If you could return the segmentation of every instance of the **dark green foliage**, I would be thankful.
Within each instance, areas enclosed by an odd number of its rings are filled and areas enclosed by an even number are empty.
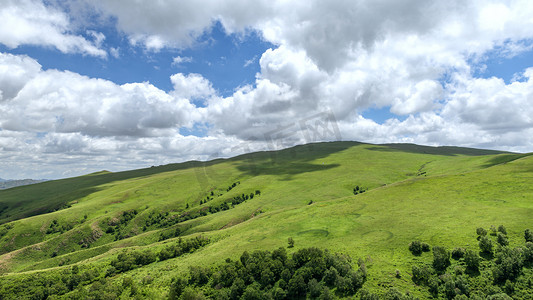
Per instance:
[[[533,266],[533,243],[526,243],[526,245],[512,248],[500,244],[494,255],[485,255],[483,260],[477,252],[469,249],[465,251],[463,257],[454,262],[454,267],[438,271],[438,266],[435,262],[438,256],[446,257],[445,249],[434,248],[434,267],[437,272],[436,276],[431,270],[424,270],[422,266],[412,266],[413,282],[420,285],[426,285],[432,298],[459,299],[510,299],[509,294],[518,299],[529,299],[525,296],[533,295],[533,279],[528,278],[533,274],[533,270],[529,269]],[[480,238],[480,246],[489,244],[491,253],[493,252],[491,241],[488,236],[482,234]],[[500,238],[507,237],[500,226],[496,234]],[[463,269],[463,261],[466,268],[466,273]],[[454,258],[460,256],[454,253]],[[462,248],[455,248],[454,252]]]
[[[488,235],[487,234],[487,230],[484,230],[486,229],[479,227],[481,228],[477,228],[476,231],[476,232],[479,237],[478,236],[478,240],[479,238],[480,237]]]
[[[336,269],[332,266],[327,270],[325,271],[323,279],[326,284],[330,286],[332,286],[336,283],[337,279],[339,276],[337,269]]]
[[[422,244],[420,241],[416,240],[409,244],[409,249],[413,255],[420,255],[422,252]]]
[[[60,225],[56,218],[50,224],[46,231],[46,234],[61,233],[63,233],[70,230],[74,227],[75,224],[70,223],[64,224],[66,223],[61,224]]]
[[[445,248],[438,246],[434,246],[433,249],[433,265],[434,269],[438,272],[441,272],[445,270],[450,264],[450,253]]]
[[[429,252],[430,250],[430,245],[424,242],[422,242],[421,245],[422,251],[425,252]]]
[[[496,236],[497,232],[498,232],[496,227],[493,225],[491,225],[490,228],[490,235],[495,236]]]
[[[463,248],[457,247],[456,249],[455,247],[453,251],[452,249],[451,257],[456,260],[458,260],[462,258],[465,254],[465,249]]]
[[[359,293],[359,299],[362,300],[378,300],[380,299],[379,296],[370,292],[365,289],[361,289]]]
[[[459,276],[455,278],[455,285],[457,290],[458,288],[458,291],[456,291],[456,294],[463,295],[469,295],[470,291],[469,283],[468,283],[467,279],[463,276]]]
[[[497,232],[503,233],[501,234],[507,235],[507,231],[504,225],[499,225],[497,230],[499,231]]]
[[[524,232],[524,237],[526,242],[529,242],[533,243],[533,231],[529,230],[531,229],[526,229]]]
[[[443,283],[444,288],[444,292],[445,296],[449,299],[453,299],[456,295],[457,293],[455,283],[452,277],[450,276],[443,276],[443,280],[444,284]]]
[[[306,294],[307,290],[307,286],[303,277],[300,273],[299,275],[293,276],[288,283],[288,295],[291,297],[296,298],[301,297]]]
[[[488,300],[514,300],[511,297],[504,293],[498,293],[496,294],[490,295],[485,299]]]
[[[523,247],[524,263],[528,266],[532,266],[533,264],[533,243],[531,242],[527,242],[524,248]]]
[[[418,284],[423,284],[427,283],[430,277],[431,273],[430,269],[426,266],[419,266],[413,265],[412,268],[412,281]]]
[[[294,246],[294,239],[291,237],[289,237],[288,240],[288,248],[293,248]]]
[[[148,250],[140,251],[123,252],[118,255],[117,258],[111,261],[111,266],[119,273],[128,271],[134,269],[138,267],[152,263],[156,261],[156,255],[152,251]]]
[[[440,280],[436,277],[431,277],[428,281],[428,285],[430,294],[434,297],[436,297],[438,294]]]
[[[356,195],[363,193],[366,191],[364,188],[357,186],[354,188],[353,189],[353,194]]]
[[[396,288],[390,288],[384,296],[384,299],[387,300],[401,300],[405,299],[404,295]]]
[[[180,238],[177,243],[175,243],[166,247],[159,252],[158,257],[160,261],[180,256],[187,253],[191,253],[200,248],[208,244],[210,239],[200,236],[194,238],[184,241]]]
[[[505,246],[509,245],[509,242],[507,236],[503,234],[500,231],[497,236],[497,240],[498,244],[502,245],[500,246]]]
[[[134,219],[137,216],[138,212],[137,210],[127,210],[129,211],[124,211],[117,217],[110,220],[108,219],[104,226],[108,226],[105,233],[115,234],[115,240],[121,240],[132,236],[133,234],[125,229],[130,221]]]
[[[271,252],[265,251],[243,252],[239,260],[235,261],[228,259],[223,264],[211,269],[196,267],[189,269],[188,284],[202,289],[208,298],[216,295],[222,299],[224,294],[232,299],[283,299],[304,298],[308,296],[313,299],[332,299],[334,295],[330,292],[330,288],[336,288],[337,294],[347,296],[354,295],[362,286],[366,278],[366,267],[362,262],[357,270],[353,270],[350,257],[330,253],[317,248],[306,248],[298,250],[288,258],[285,249],[281,248]],[[220,290],[226,290],[227,294],[220,292]]]
[[[493,247],[492,242],[489,237],[485,236],[480,237],[479,246],[482,253],[489,254],[489,255],[492,254],[493,250]]]
[[[318,298],[322,292],[323,286],[320,285],[318,281],[314,278],[309,281],[308,286],[309,296],[312,298]]]
[[[467,270],[474,272],[478,271],[479,266],[480,262],[481,259],[477,253],[471,250],[467,250],[465,253],[464,258],[465,263],[467,267]]]
[[[513,249],[506,247],[502,247],[501,251],[499,251],[496,255],[495,265],[493,269],[493,276],[496,282],[504,283],[508,279],[513,280],[517,278],[521,273],[524,262],[523,251],[518,248]]]
[[[272,291],[272,295],[273,299],[278,300],[286,299],[287,295],[286,291],[282,288],[278,286],[276,287],[274,287]]]
[[[189,269],[189,277],[190,275],[189,282],[188,280],[189,285],[197,285],[199,286],[204,285],[208,282],[211,275],[211,271],[210,269],[198,266],[191,266]]]
[[[240,181],[236,181],[238,182],[231,183],[233,184],[229,186],[228,187],[226,190],[228,192],[234,188],[239,184],[240,184]]]
[[[241,298],[243,300],[262,300],[263,298],[263,293],[261,292],[259,284],[255,283],[253,283],[253,284],[246,287],[243,294]]]

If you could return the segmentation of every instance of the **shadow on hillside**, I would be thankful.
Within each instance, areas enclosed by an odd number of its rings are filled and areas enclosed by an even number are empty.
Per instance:
[[[527,153],[523,154],[510,154],[497,156],[489,160],[483,167],[491,167],[496,165],[508,163],[525,157],[532,156],[533,156],[533,153]]]
[[[467,156],[481,156],[485,155],[510,154],[510,152],[505,152],[501,151],[480,149],[446,146],[436,147],[416,145],[414,144],[383,144],[381,145],[377,145],[373,147],[369,147],[368,150],[387,152],[403,152],[421,154],[441,155],[446,156],[466,155]]]
[[[334,153],[342,151],[354,146],[362,144],[355,142],[329,142],[331,143],[310,144],[302,145],[291,148],[278,151],[258,152],[237,157],[239,162],[237,168],[242,172],[247,175],[255,176],[260,175],[273,175],[280,176],[282,180],[290,180],[294,175],[331,169],[340,166],[340,164],[325,164],[318,161]]]

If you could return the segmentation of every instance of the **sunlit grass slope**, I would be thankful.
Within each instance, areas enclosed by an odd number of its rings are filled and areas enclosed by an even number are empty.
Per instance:
[[[372,290],[393,286],[416,293],[422,289],[409,280],[410,264],[416,260],[429,261],[430,256],[413,257],[406,247],[414,239],[450,248],[458,245],[476,250],[475,231],[476,227],[505,224],[512,244],[518,243],[525,228],[533,228],[533,156],[454,147],[429,147],[406,144],[376,145],[347,142],[335,142],[304,145],[275,152],[260,152],[204,163],[192,162],[118,173],[105,172],[0,191],[0,203],[6,207],[0,216],[0,260],[0,270],[5,278],[21,276],[28,272],[50,272],[76,264],[108,265],[110,260],[126,247],[145,247],[156,250],[175,240],[175,235],[162,239],[162,235],[178,230],[181,238],[203,235],[212,239],[209,245],[190,255],[154,263],[119,276],[128,276],[139,282],[148,277],[153,278],[147,288],[152,290],[154,297],[164,297],[173,276],[192,265],[208,265],[222,262],[226,257],[237,258],[243,251],[259,249],[270,250],[286,245],[289,237],[295,239],[295,249],[313,246],[347,254],[354,258],[363,258],[368,261],[369,279],[365,286]],[[147,225],[146,220],[158,213],[180,216],[202,211],[205,207],[260,190],[259,195],[228,210],[212,213],[164,227]],[[135,215],[120,228],[120,239],[108,227],[126,212],[135,210]],[[367,189],[363,194],[354,195],[353,189],[357,186]],[[406,276],[396,277],[397,270]]]

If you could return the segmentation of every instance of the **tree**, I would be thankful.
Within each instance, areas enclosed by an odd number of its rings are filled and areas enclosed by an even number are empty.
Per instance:
[[[429,292],[435,297],[437,297],[438,293],[439,285],[439,279],[436,277],[431,277],[428,282]]]
[[[332,266],[327,270],[325,271],[324,276],[324,280],[327,285],[332,286],[334,285],[337,279],[338,275],[338,271]]]
[[[422,252],[422,246],[420,242],[421,241],[415,240],[409,244],[409,249],[413,255],[417,255],[417,256],[421,254]]]
[[[184,290],[187,285],[187,280],[183,278],[179,277],[173,279],[170,287],[169,298],[172,299],[178,299],[182,294]]]
[[[450,253],[444,248],[439,246],[435,246],[434,248],[433,246],[433,267],[438,271],[444,271],[450,263]]]
[[[493,248],[492,242],[487,236],[483,236],[480,238],[479,245],[480,249],[482,253],[491,254],[492,254]]]
[[[292,278],[291,279],[288,284],[288,291],[291,296],[297,298],[302,296],[306,294],[307,288],[307,286],[302,276],[301,275],[297,275]]]
[[[486,236],[487,234],[487,230],[484,230],[486,229],[479,227],[481,228],[477,228],[476,231],[476,232],[478,235],[479,236],[478,239],[482,236]]]
[[[412,279],[414,283],[420,284],[427,283],[428,280],[430,276],[430,272],[426,266],[422,266],[420,267],[416,265],[412,265]]]
[[[453,259],[458,260],[463,257],[465,253],[465,249],[463,248],[458,247],[453,250],[451,255]]]
[[[310,280],[308,284],[309,294],[311,298],[318,298],[322,292],[322,287],[318,282],[317,280],[313,278],[313,279]]]
[[[503,234],[500,231],[497,236],[497,242],[502,246],[507,246],[509,243],[507,236]]]
[[[480,260],[480,259],[479,255],[475,252],[471,250],[467,250],[465,253],[464,258],[464,260],[468,270],[476,272],[477,271],[478,271]]]
[[[294,246],[294,239],[291,237],[289,237],[288,240],[288,248],[293,248]]]
[[[523,256],[522,249],[517,248],[515,249],[511,249],[506,247],[502,247],[501,251],[498,252],[493,270],[493,275],[494,279],[498,282],[503,283],[508,279],[513,280],[517,278],[521,274],[524,261]]]
[[[507,231],[504,225],[499,225],[498,230],[498,232],[503,233],[501,234],[507,235]]]
[[[533,243],[531,242],[527,242],[525,248],[523,249],[524,253],[524,260],[525,264],[532,265],[533,263]]]
[[[246,287],[242,296],[241,299],[246,300],[261,300],[263,299],[262,294],[260,291],[260,288],[258,284],[257,283],[253,283],[255,284],[250,285],[247,287]]]
[[[241,295],[244,290],[245,286],[243,279],[239,278],[237,278],[233,283],[231,287],[230,288],[231,299],[236,299],[240,298]]]
[[[272,292],[272,296],[274,300],[279,300],[286,299],[287,295],[286,291],[283,288],[279,287],[275,287]]]

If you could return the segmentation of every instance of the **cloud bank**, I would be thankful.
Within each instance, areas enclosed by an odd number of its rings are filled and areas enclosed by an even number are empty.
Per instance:
[[[478,147],[517,151],[533,151],[533,69],[526,65],[510,83],[496,77],[482,78],[476,76],[476,69],[482,68],[489,54],[510,58],[532,49],[533,5],[527,1],[448,1],[436,3],[418,0],[392,1],[208,1],[137,1],[135,6],[128,1],[102,1],[87,2],[84,7],[106,18],[115,18],[117,29],[124,33],[132,45],[142,45],[148,53],[167,48],[183,49],[194,46],[200,36],[208,34],[216,22],[221,23],[226,33],[244,38],[251,31],[258,32],[262,38],[276,46],[259,55],[260,70],[254,84],[238,87],[231,96],[221,97],[209,81],[200,74],[175,73],[169,79],[174,89],[164,91],[146,81],[119,85],[105,79],[91,78],[67,71],[45,70],[32,57],[0,53],[0,160],[4,168],[14,170],[11,177],[23,177],[35,170],[35,165],[46,166],[36,177],[63,177],[100,169],[125,169],[192,159],[204,159],[272,148],[272,132],[284,127],[299,126],[299,121],[322,114],[334,117],[339,134],[333,137],[374,143],[395,142]],[[0,43],[12,48],[27,44],[55,47],[61,52],[106,57],[103,35],[93,31],[91,40],[73,32],[68,14],[58,8],[35,1],[9,1],[0,11],[9,26],[0,28]],[[364,116],[367,110],[386,109],[395,117],[380,123]],[[283,145],[332,139],[332,135],[311,138],[296,134]],[[192,58],[176,56],[174,64],[189,62]],[[53,165],[68,164],[59,173]],[[194,134],[184,135],[184,129]]]

